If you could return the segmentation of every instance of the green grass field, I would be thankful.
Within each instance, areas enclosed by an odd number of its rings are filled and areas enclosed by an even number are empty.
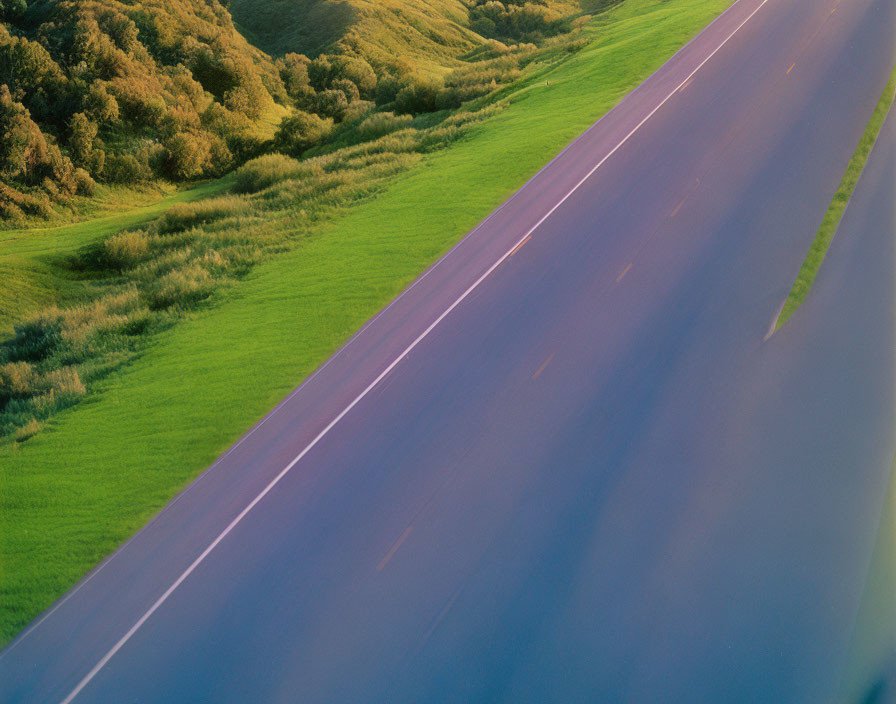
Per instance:
[[[0,445],[0,640],[8,639],[139,527],[339,346],[346,338],[575,137],[667,59],[678,48],[730,4],[730,0],[630,0],[593,20],[585,32],[591,43],[564,62],[535,69],[512,94],[510,106],[479,125],[449,148],[430,155],[409,171],[394,178],[386,191],[357,205],[303,239],[299,245],[257,267],[239,285],[216,292],[213,302],[154,338],[136,361],[102,381],[100,392],[56,417],[45,430],[26,442]],[[81,246],[132,222],[105,219],[17,238],[0,235],[0,257],[24,257],[31,262],[46,262],[60,249]],[[144,209],[120,218],[149,217]],[[40,271],[30,280],[40,292]]]
[[[68,303],[80,300],[87,294],[91,282],[74,278],[63,265],[65,258],[80,248],[99,241],[120,230],[134,227],[154,219],[177,203],[191,202],[224,191],[233,180],[226,178],[174,191],[166,194],[154,189],[145,193],[135,193],[132,188],[123,192],[113,191],[106,200],[101,200],[98,207],[103,212],[109,211],[120,198],[129,195],[139,203],[113,213],[70,224],[39,228],[0,230],[0,281],[4,282],[0,289],[0,337],[10,332],[13,324],[29,314],[52,303]]]
[[[818,230],[805,260],[800,269],[777,320],[775,329],[779,329],[805,300],[809,293],[856,186],[882,126],[894,100],[896,89],[896,68],[893,73],[849,163],[847,169]]]

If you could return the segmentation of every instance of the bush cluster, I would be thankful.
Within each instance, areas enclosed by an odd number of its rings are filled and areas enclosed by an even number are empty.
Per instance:
[[[216,0],[57,0],[1,0],[0,11],[0,121],[0,179],[8,189],[0,203],[0,214],[18,218],[93,189],[90,179],[125,184],[162,176],[177,181],[219,175],[231,169],[233,162],[257,153],[265,147],[253,124],[276,102],[290,102],[278,69],[269,57],[251,50],[235,30],[228,11]],[[38,199],[44,205],[39,207],[23,195]]]
[[[561,13],[549,6],[547,0],[474,0],[469,10],[472,27],[483,36],[501,39],[537,43],[544,39],[569,30],[569,25]]]

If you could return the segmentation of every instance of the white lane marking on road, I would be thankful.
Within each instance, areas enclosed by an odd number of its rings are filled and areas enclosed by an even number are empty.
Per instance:
[[[562,205],[665,104],[717,53],[721,50],[740,29],[747,24],[768,1],[764,0],[673,90],[609,152],[563,197],[470,286],[394,360],[289,463],[266,486],[227,526],[215,539],[100,660],[65,698],[60,704],[70,704],[96,675],[220,543],[243,519],[284,477],[336,425],[374,388],[462,302],[489,276]]]

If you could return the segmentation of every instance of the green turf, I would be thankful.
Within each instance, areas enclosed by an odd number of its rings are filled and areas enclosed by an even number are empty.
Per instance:
[[[850,161],[839,187],[835,194],[779,315],[775,329],[779,329],[803,302],[808,295],[866,163],[888,112],[893,102],[896,89],[896,68],[890,79]]]
[[[256,268],[244,282],[216,294],[214,302],[158,336],[136,362],[102,382],[101,392],[53,419],[49,428],[23,443],[11,443],[0,448],[0,639],[11,637],[105,555],[139,527],[334,350],[347,337],[576,136],[668,58],[682,44],[730,4],[730,0],[630,0],[589,24],[590,45],[563,63],[536,70],[506,108],[448,149],[435,153],[379,194],[303,240],[302,244]]]
[[[74,301],[89,293],[90,282],[74,278],[64,265],[66,257],[79,248],[103,239],[120,230],[133,227],[152,220],[176,203],[193,201],[226,190],[232,179],[219,179],[165,194],[157,190],[135,196],[141,205],[118,212],[66,225],[39,228],[0,230],[0,335],[10,332],[14,322],[50,304]],[[124,196],[135,197],[134,190],[115,194],[99,204],[104,211]]]

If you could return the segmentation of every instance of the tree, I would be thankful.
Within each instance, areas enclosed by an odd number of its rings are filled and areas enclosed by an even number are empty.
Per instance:
[[[279,72],[288,96],[297,104],[303,102],[309,95],[313,95],[314,91],[310,84],[308,68],[310,61],[306,56],[294,53],[288,53],[278,64]]]
[[[84,108],[93,120],[99,123],[115,122],[119,117],[119,107],[115,97],[108,92],[104,84],[95,81],[90,87],[88,93],[84,99]]]
[[[340,77],[348,80],[356,85],[362,98],[367,99],[373,98],[375,90],[377,86],[377,77],[375,72],[368,62],[361,58],[355,57],[346,57],[341,60],[341,65],[338,72]]]
[[[340,90],[332,89],[328,89],[318,93],[316,100],[316,112],[323,117],[330,117],[337,121],[342,119],[348,107],[348,101],[344,92]]]
[[[194,135],[182,132],[175,135],[167,141],[166,146],[168,159],[167,163],[169,174],[177,180],[183,180],[193,178],[201,174],[209,154],[208,145]]]
[[[71,159],[76,166],[88,169],[92,166],[92,155],[98,129],[96,123],[92,122],[82,111],[73,115],[70,122],[70,131],[68,143]]]
[[[274,139],[275,146],[278,151],[298,156],[307,149],[320,143],[329,133],[332,128],[332,121],[322,119],[317,115],[297,110],[293,115],[283,119]]]
[[[346,99],[347,103],[352,103],[358,101],[360,98],[360,92],[355,83],[348,79],[344,78],[333,80],[331,87],[333,90],[337,90],[343,93]]]
[[[7,85],[3,84],[0,88],[0,175],[7,179],[14,178],[23,174],[26,168],[26,157],[31,137],[30,120],[27,112],[21,104],[13,101]]]
[[[334,66],[330,59],[327,55],[320,55],[308,64],[308,73],[311,84],[315,90],[320,91],[324,90],[328,87],[334,71]]]

